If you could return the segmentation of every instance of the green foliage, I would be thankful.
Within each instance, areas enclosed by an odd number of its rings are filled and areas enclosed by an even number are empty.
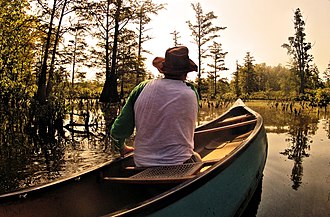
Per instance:
[[[253,92],[253,93],[249,95],[249,99],[254,99],[263,100],[267,99],[268,100],[279,100],[290,101],[294,99],[295,97],[295,93],[291,93],[287,94],[285,92],[281,91],[260,91],[256,92]]]
[[[254,68],[255,70],[257,86],[257,91],[281,91],[281,90],[287,94],[288,94],[295,91],[295,83],[293,80],[294,78],[290,70],[280,65],[279,65],[275,67],[268,66],[264,63],[262,64],[256,64]]]
[[[35,79],[33,75],[33,69],[35,62],[35,42],[39,39],[34,29],[37,25],[35,17],[27,14],[28,2],[24,1],[12,0],[14,1],[1,1],[0,4],[0,91],[0,144],[6,144],[11,147],[7,150],[14,150],[20,143],[20,136],[13,136],[12,132],[23,131],[28,121],[27,116],[21,114],[28,113],[31,100],[36,90]]]
[[[142,47],[145,42],[151,39],[151,37],[145,33],[150,29],[146,28],[146,25],[150,23],[151,21],[150,15],[157,15],[160,10],[164,9],[165,5],[163,4],[156,4],[151,1],[153,0],[145,0],[143,1],[138,1],[137,5],[135,7],[134,2],[132,7],[133,11],[137,11],[136,16],[136,17],[133,22],[134,23],[138,25],[137,30],[138,30],[137,51],[136,77],[136,85],[142,81],[145,78],[146,72],[144,65],[144,62],[145,58],[143,57],[143,53],[150,53],[150,52],[143,49]],[[126,44],[128,43],[123,43]]]
[[[33,86],[35,81],[32,75],[32,70],[34,62],[34,43],[36,40],[36,36],[33,27],[37,26],[34,17],[27,15],[25,11],[28,6],[27,1],[1,1],[0,10],[0,84],[2,94],[6,93],[10,94],[13,88],[26,92],[33,90]]]
[[[232,93],[233,92],[228,92],[224,94],[223,93],[222,98],[226,101],[235,101],[237,98],[236,94]]]
[[[330,88],[326,88],[322,89],[320,88],[316,90],[307,90],[305,94],[300,94],[296,99],[296,100],[303,101],[308,101],[314,106],[325,107],[330,104]]]
[[[253,91],[249,93],[243,89],[244,85],[243,83],[246,79],[242,73],[243,70],[247,70],[245,66],[238,68],[238,77],[239,83],[237,83],[237,71],[235,75],[234,73],[234,78],[231,82],[231,91],[235,94],[235,86],[238,85],[240,93],[238,97],[244,98],[257,99],[284,99],[282,100],[302,99],[301,97],[297,97],[297,94],[299,91],[296,84],[296,76],[287,68],[280,65],[274,67],[268,66],[264,63],[260,64],[253,65],[253,74],[252,72],[254,82],[255,82]]]
[[[187,21],[188,26],[192,33],[193,39],[196,45],[197,45],[198,55],[198,67],[197,88],[199,95],[201,95],[201,86],[202,84],[200,83],[201,79],[202,71],[202,57],[203,59],[206,51],[208,51],[202,47],[215,38],[219,37],[218,33],[221,29],[222,30],[226,29],[226,27],[222,27],[216,26],[212,23],[218,17],[213,13],[215,12],[209,12],[205,14],[204,13],[200,3],[199,2],[195,4],[191,4],[192,7],[195,13],[196,22],[194,24],[190,21]]]
[[[73,98],[94,99],[97,99],[102,90],[102,84],[96,81],[83,81],[85,82],[76,83]]]
[[[219,79],[221,71],[228,70],[225,66],[224,59],[226,55],[229,52],[223,52],[221,44],[214,41],[213,42],[212,46],[209,46],[209,50],[210,54],[205,56],[212,58],[211,59],[211,63],[207,65],[212,69],[210,70],[212,71],[208,72],[208,77],[213,80],[213,94],[214,96],[217,95],[218,91],[217,87],[217,83]]]
[[[244,59],[244,66],[240,68],[240,69],[239,73],[241,74],[240,76],[241,92],[248,95],[257,90],[256,81],[256,76],[253,63],[254,59],[250,52],[247,52],[247,53]]]
[[[262,91],[258,91],[260,92],[255,92],[251,94],[250,99],[256,99],[260,100],[267,99],[271,99],[270,92]]]
[[[200,78],[202,79],[197,79],[196,81],[197,85],[199,84],[200,91],[199,95],[201,98],[205,95],[208,96],[212,95],[211,94],[210,95],[211,91],[209,91],[209,86],[210,88],[209,82],[207,78]]]
[[[295,12],[294,19],[294,23],[295,35],[288,38],[289,42],[288,44],[283,44],[282,47],[287,49],[288,53],[292,58],[292,69],[297,77],[299,86],[299,93],[304,93],[306,87],[308,82],[311,78],[311,73],[309,69],[309,64],[313,61],[313,56],[307,52],[312,48],[311,43],[307,42],[306,43],[305,24],[301,12],[298,7]]]
[[[37,71],[38,81],[38,89],[36,95],[36,99],[41,103],[45,104],[53,90],[52,90],[54,83],[54,72],[60,68],[56,63],[58,60],[58,49],[61,37],[65,33],[63,32],[64,26],[64,17],[69,14],[72,10],[69,0],[57,1],[38,0],[31,3],[34,5],[35,9],[33,12],[37,16],[39,21],[42,25],[42,29],[38,30],[45,35],[40,44],[41,45],[39,48],[41,51],[40,67]]]
[[[323,77],[325,81],[324,84],[325,87],[330,88],[330,63],[329,61],[327,69],[324,71],[324,77]]]
[[[317,105],[322,107],[322,106],[324,107],[330,104],[330,88],[325,88],[323,89],[318,89],[316,92],[315,100],[316,100]]]
[[[255,71],[255,67],[253,63],[254,59],[250,52],[247,52],[246,57],[245,55],[244,62],[245,60],[244,66],[238,66],[237,64],[237,70],[234,74],[234,78],[232,86],[237,96],[242,95],[247,96],[251,94],[253,92],[258,91],[257,82],[257,77]]]

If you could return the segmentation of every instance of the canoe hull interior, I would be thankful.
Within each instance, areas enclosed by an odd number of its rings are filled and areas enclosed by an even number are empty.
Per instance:
[[[267,140],[262,129],[263,132],[258,135],[253,143],[237,158],[221,171],[212,171],[211,177],[200,177],[200,180],[196,180],[195,187],[190,193],[184,196],[180,200],[174,201],[169,201],[167,206],[157,211],[153,211],[151,216],[234,216],[239,216],[243,211],[256,189],[262,177],[262,174],[266,160],[267,152]]]
[[[67,182],[53,188],[49,188],[36,193],[32,192],[25,195],[21,195],[19,199],[14,198],[11,200],[0,205],[0,217],[11,217],[17,216],[32,217],[59,217],[63,216],[67,217],[102,216],[114,212],[119,209],[130,206],[158,195],[163,192],[173,187],[172,185],[152,186],[144,186],[144,185],[137,187],[133,185],[125,184],[103,182],[101,174],[110,172],[107,169],[111,167],[106,167],[85,176],[82,176],[78,179]],[[116,168],[116,166],[110,168],[112,169]]]

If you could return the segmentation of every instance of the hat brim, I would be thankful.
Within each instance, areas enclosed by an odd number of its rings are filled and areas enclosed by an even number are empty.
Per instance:
[[[180,74],[187,73],[193,71],[197,71],[197,66],[190,58],[189,61],[189,66],[187,68],[183,69],[178,69],[180,70],[175,69],[165,70],[163,64],[165,62],[165,58],[161,57],[156,57],[153,61],[152,63],[154,67],[156,67],[160,73],[167,74]]]

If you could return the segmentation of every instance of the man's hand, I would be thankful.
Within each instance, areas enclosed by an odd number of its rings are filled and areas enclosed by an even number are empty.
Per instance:
[[[122,149],[120,150],[120,154],[122,157],[127,154],[134,151],[134,147],[129,146],[125,145],[124,145]]]

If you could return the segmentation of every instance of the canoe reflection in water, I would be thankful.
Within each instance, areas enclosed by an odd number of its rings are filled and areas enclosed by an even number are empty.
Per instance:
[[[195,151],[201,155],[203,161],[184,165],[143,168],[135,167],[132,154],[103,164],[92,170],[86,171],[77,176],[60,180],[54,183],[12,193],[1,195],[0,216],[7,216],[140,216],[238,216],[242,214],[261,181],[267,155],[267,139],[262,117],[257,113],[246,106],[242,101],[238,100],[229,110],[216,119],[197,128],[195,132]]]
[[[250,200],[249,204],[248,204],[243,213],[241,216],[242,217],[253,217],[257,216],[258,209],[261,201],[262,190],[263,178],[261,178],[257,187],[254,194]]]

